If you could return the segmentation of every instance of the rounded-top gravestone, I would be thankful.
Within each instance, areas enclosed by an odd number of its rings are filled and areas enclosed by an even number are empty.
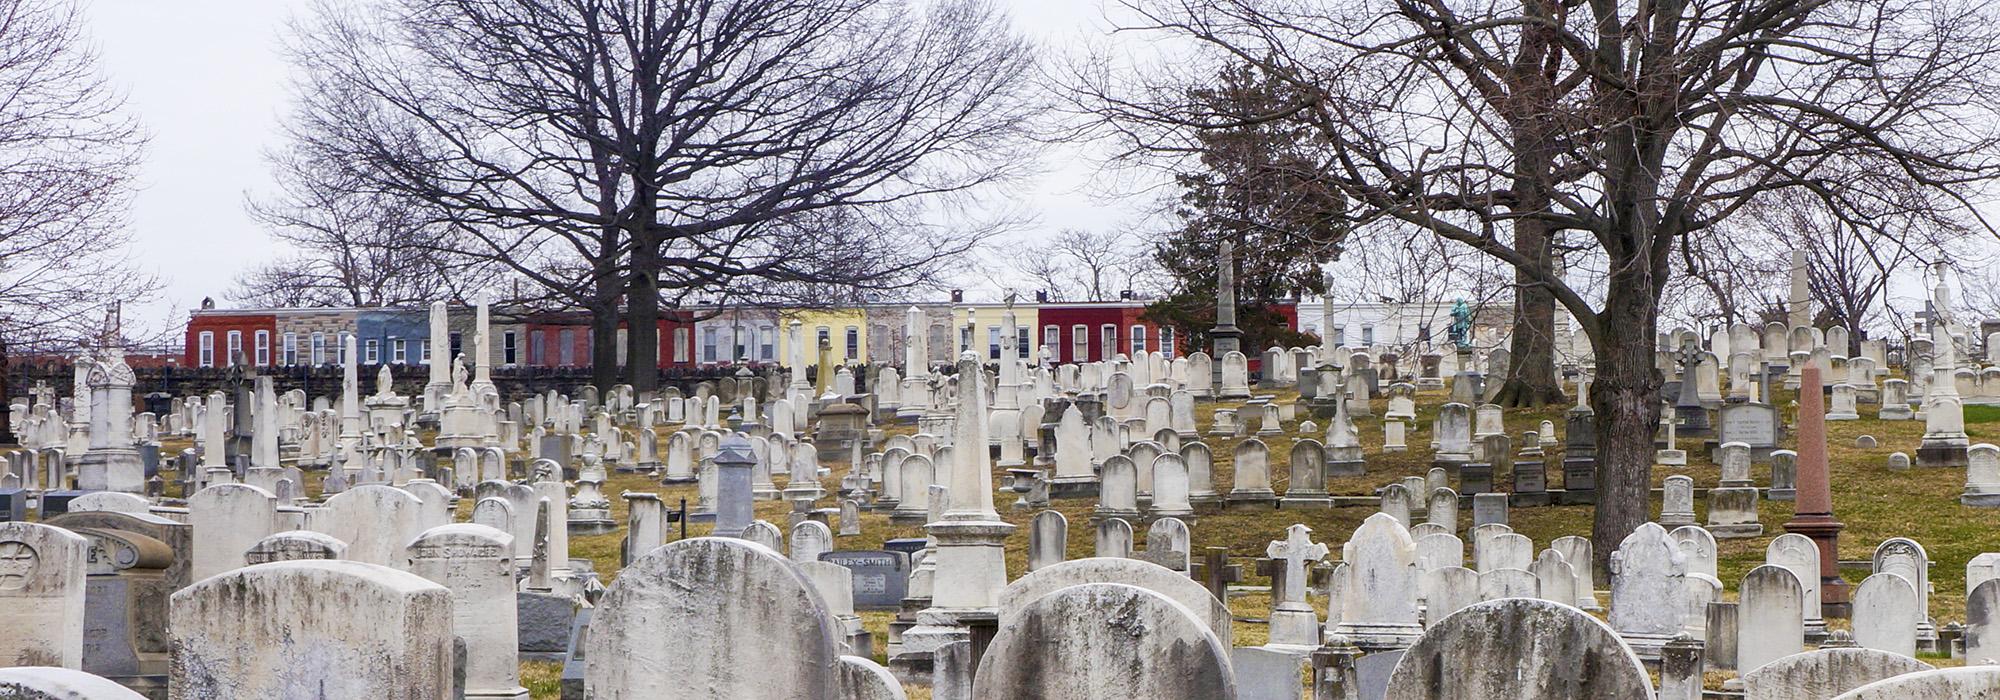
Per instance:
[[[145,700],[143,696],[105,678],[81,671],[59,667],[25,666],[21,667],[0,668],[0,697],[9,700]]]
[[[1386,700],[1489,700],[1497,698],[1653,698],[1652,683],[1643,664],[1608,625],[1571,606],[1537,599],[1511,598],[1472,605],[1444,618],[1424,633],[1404,655],[1391,674]]]
[[[1185,606],[1147,589],[1115,583],[1094,583],[1068,587],[1038,598],[1005,619],[980,662],[971,695],[976,698],[1058,700],[1084,700],[1102,698],[1145,698],[1149,700],[1232,700],[1237,696],[1227,646]]]
[[[746,539],[704,537],[677,541],[653,550],[626,566],[600,600],[591,621],[587,644],[585,682],[589,696],[603,700],[631,700],[659,698],[783,698],[803,700],[834,700],[839,684],[839,645],[827,609],[810,582],[777,551]]]
[[[1001,591],[999,599],[999,617],[1002,625],[1040,598],[1071,586],[1095,583],[1114,583],[1144,588],[1173,600],[1185,607],[1213,633],[1227,644],[1232,639],[1231,616],[1227,606],[1193,578],[1152,562],[1123,558],[1094,557],[1061,562],[1032,572],[1012,582]]]
[[[1902,675],[1874,682],[1838,696],[1832,700],[1990,700],[2000,696],[2000,664],[1941,669]]]
[[[170,667],[170,699],[335,697],[380,700],[433,700],[447,696],[452,688],[454,645],[451,591],[417,575],[383,566],[353,561],[308,560],[269,563],[235,569],[203,580],[171,596],[172,657]]]
[[[1868,648],[1823,648],[1818,650],[1785,656],[1743,675],[1745,700],[1823,700],[1879,680],[1933,669],[1930,665],[1908,656]]]

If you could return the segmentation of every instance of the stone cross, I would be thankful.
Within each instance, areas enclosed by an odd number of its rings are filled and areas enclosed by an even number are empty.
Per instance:
[[[1311,529],[1303,524],[1295,524],[1286,529],[1286,540],[1270,542],[1265,554],[1272,559],[1282,561],[1284,568],[1282,572],[1285,582],[1281,602],[1301,603],[1305,600],[1307,570],[1310,565],[1326,556],[1329,550],[1325,544],[1311,542],[1310,537]]]
[[[1229,549],[1225,547],[1207,547],[1202,561],[1194,564],[1194,574],[1218,601],[1227,602],[1227,585],[1242,581],[1242,566],[1228,563]]]

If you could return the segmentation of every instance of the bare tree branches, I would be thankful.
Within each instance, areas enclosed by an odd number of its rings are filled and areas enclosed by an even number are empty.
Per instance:
[[[1139,238],[1128,233],[1104,230],[1064,229],[1054,237],[1033,242],[1032,253],[1014,256],[1010,262],[1013,270],[1040,291],[1046,292],[1050,301],[1105,301],[1115,299],[1124,290],[1139,291],[1144,277],[1155,270],[1145,249],[1135,245]]]
[[[94,331],[103,304],[144,294],[156,287],[153,279],[134,270],[126,250],[130,235],[125,212],[144,139],[135,121],[125,114],[123,98],[98,75],[97,59],[81,33],[79,8],[65,0],[0,0],[0,332],[8,336],[10,349],[18,351],[63,347]]]
[[[272,236],[294,248],[291,254],[240,274],[229,296],[241,302],[263,306],[372,306],[415,305],[446,298],[465,299],[476,289],[493,286],[495,265],[452,252],[447,230],[416,202],[371,191],[335,164],[315,160],[305,153],[285,152],[270,157],[279,193],[247,204],[252,217],[269,227]]]
[[[319,21],[296,30],[296,61],[308,75],[305,103],[291,129],[303,149],[345,164],[375,191],[420,202],[452,230],[453,249],[498,262],[593,311],[598,367],[612,371],[617,307],[624,296],[634,384],[644,390],[653,384],[653,321],[661,298],[812,285],[874,286],[929,276],[921,268],[970,249],[984,226],[924,227],[893,219],[930,203],[1005,182],[1030,160],[1018,145],[1035,104],[1026,81],[1031,55],[989,0],[953,0],[915,5],[885,0],[377,0],[357,8],[327,0],[319,3]],[[883,213],[843,211],[881,205]]]
[[[1595,349],[1601,497],[1594,538],[1616,542],[1643,520],[1661,379],[1651,363],[1663,292],[1675,274],[1677,249],[1709,254],[1703,242],[1718,225],[1780,191],[1799,191],[1848,226],[1898,238],[1878,217],[1913,207],[1969,211],[2000,172],[2000,25],[1983,3],[1929,0],[1844,3],[1755,0],[1725,3],[1528,1],[1465,4],[1438,0],[1126,0],[1125,28],[1187,43],[1188,56],[1144,70],[1082,70],[1079,105],[1103,98],[1092,109],[1104,132],[1126,139],[1134,156],[1184,157],[1185,133],[1229,127],[1237,118],[1179,109],[1173,97],[1219,64],[1246,62],[1293,85],[1303,97],[1284,114],[1312,123],[1337,154],[1323,175],[1355,203],[1347,213],[1357,227],[1390,220],[1425,229],[1516,268],[1517,285],[1545,290],[1577,319]],[[1531,251],[1497,238],[1498,228],[1529,220],[1567,240],[1589,241],[1605,268],[1602,293],[1574,286]],[[1518,177],[1527,153],[1544,159],[1541,177]],[[1899,195],[1914,189],[1938,195],[1917,200]],[[1546,50],[1522,54],[1529,42]]]

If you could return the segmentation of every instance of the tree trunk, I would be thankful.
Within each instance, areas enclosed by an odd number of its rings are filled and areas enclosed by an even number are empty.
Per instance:
[[[633,244],[630,259],[631,265],[626,292],[627,342],[627,380],[637,395],[645,395],[657,390],[659,377],[658,357],[659,353],[658,323],[659,313],[658,262],[657,248],[651,242],[651,236],[642,230],[631,233]]]
[[[1555,297],[1532,271],[1516,268],[1515,315],[1511,337],[1509,375],[1492,402],[1505,407],[1537,407],[1566,402],[1555,364]],[[1554,274],[1550,253],[1550,234],[1545,223],[1530,218],[1515,221],[1514,249],[1518,252],[1536,260],[1546,274]]]
[[[1596,571],[1606,577],[1610,555],[1628,534],[1650,519],[1650,470],[1654,460],[1653,440],[1661,413],[1660,394],[1663,380],[1653,362],[1658,305],[1649,276],[1641,272],[1622,272],[1614,265],[1602,314],[1605,320],[1595,346],[1596,372],[1589,399],[1595,414],[1597,437],[1598,498],[1592,532]]]
[[[1548,115],[1537,109],[1532,113],[1516,115],[1510,122],[1514,130],[1516,156],[1512,176],[1513,210],[1525,216],[1513,220],[1513,249],[1531,264],[1516,266],[1515,302],[1508,375],[1492,402],[1505,407],[1535,407],[1564,403],[1562,386],[1555,368],[1555,297],[1544,280],[1555,275],[1551,247],[1554,232],[1548,221],[1533,217],[1551,208],[1546,186],[1555,179],[1552,173],[1559,128],[1547,121]],[[1555,90],[1537,69],[1554,45],[1554,38],[1544,31],[1530,31],[1524,36],[1517,61],[1515,92],[1524,105],[1548,104]]]
[[[598,388],[600,397],[606,395],[618,382],[620,373],[617,358],[617,334],[619,319],[619,296],[623,289],[623,280],[613,274],[597,281],[597,293],[591,310],[591,340],[592,384]]]

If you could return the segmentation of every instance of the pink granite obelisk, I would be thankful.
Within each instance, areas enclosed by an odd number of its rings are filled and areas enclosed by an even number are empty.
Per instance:
[[[1821,380],[1822,368],[1810,363],[1802,367],[1798,399],[1798,436],[1795,516],[1783,526],[1787,531],[1804,535],[1815,541],[1819,551],[1821,581],[1820,588],[1822,615],[1831,618],[1847,618],[1851,609],[1849,585],[1840,575],[1837,547],[1838,534],[1845,526],[1834,518],[1831,499],[1823,384]]]

